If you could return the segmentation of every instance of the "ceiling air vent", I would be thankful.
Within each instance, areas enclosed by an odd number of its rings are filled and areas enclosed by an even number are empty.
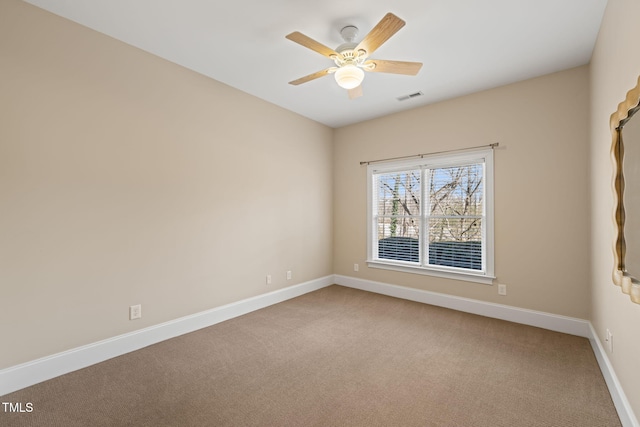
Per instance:
[[[408,95],[402,96],[397,98],[398,101],[403,101],[414,98],[419,97],[424,95],[424,93],[420,91]]]

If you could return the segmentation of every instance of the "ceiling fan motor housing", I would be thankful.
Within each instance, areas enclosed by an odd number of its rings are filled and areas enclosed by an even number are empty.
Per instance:
[[[347,42],[338,46],[335,50],[336,52],[340,53],[344,56],[346,52],[351,51],[352,51],[357,47],[357,43],[353,42]]]

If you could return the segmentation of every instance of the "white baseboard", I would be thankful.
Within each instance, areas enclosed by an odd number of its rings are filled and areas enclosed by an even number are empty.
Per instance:
[[[618,380],[614,370],[609,360],[605,350],[596,332],[590,323],[590,342],[615,406],[621,421],[623,427],[640,427],[640,424],[635,416],[628,400]]]
[[[590,342],[619,416],[623,427],[640,427],[631,407],[595,331],[590,322],[585,320],[525,309],[464,298],[394,285],[355,278],[347,276],[334,275],[334,283],[339,285],[409,300],[499,319],[505,320],[588,338]]]
[[[583,337],[590,337],[590,323],[586,320],[498,304],[427,291],[345,276],[335,275],[334,279],[336,284],[404,299],[452,309],[459,311],[505,320]]]
[[[331,285],[334,277],[330,275],[325,277],[243,300],[202,312],[83,346],[4,369],[0,371],[0,396],[7,394],[38,383],[145,347],[165,340],[228,320],[248,313]]]

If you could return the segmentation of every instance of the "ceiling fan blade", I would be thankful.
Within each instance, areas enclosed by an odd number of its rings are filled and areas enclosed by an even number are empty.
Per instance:
[[[330,73],[335,71],[336,67],[331,67],[326,69],[319,71],[289,82],[289,84],[294,85],[299,85],[307,82],[324,76]]]
[[[317,52],[329,58],[334,59],[331,57],[336,56],[341,57],[341,55],[334,50],[322,44],[299,32],[294,32],[286,36],[286,38],[301,45]]]
[[[385,42],[405,25],[406,22],[391,13],[387,13],[382,19],[365,37],[358,45],[355,50],[357,51],[362,50],[366,51],[366,56],[369,56]]]
[[[362,96],[363,94],[362,88],[362,84],[361,84],[356,87],[348,90],[348,93],[349,99],[354,99]]]
[[[363,69],[372,72],[377,72],[410,75],[417,75],[423,64],[418,62],[394,61],[373,59],[375,60],[371,60],[365,61]],[[373,68],[369,66],[373,64]]]

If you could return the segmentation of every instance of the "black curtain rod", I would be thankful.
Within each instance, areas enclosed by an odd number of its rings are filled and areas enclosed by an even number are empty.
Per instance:
[[[447,150],[429,153],[396,157],[392,158],[374,160],[366,161],[361,161],[359,165],[368,165],[374,163],[385,162],[389,161],[406,159],[411,158],[421,158],[425,156],[439,154],[476,149],[489,147],[493,149],[499,146],[499,142],[490,144],[472,147],[457,149]]]

